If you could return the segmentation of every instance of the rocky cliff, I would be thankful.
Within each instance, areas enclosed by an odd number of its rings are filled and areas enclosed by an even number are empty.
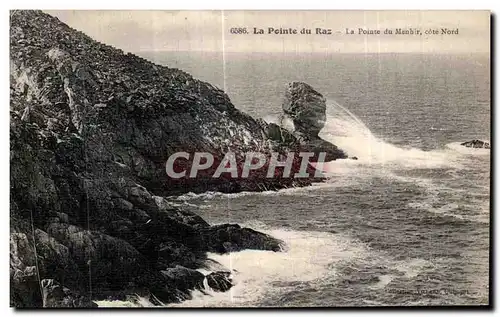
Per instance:
[[[343,152],[327,142],[318,147],[317,124],[307,138],[307,119],[300,127],[300,134],[254,119],[235,108],[223,91],[180,70],[161,66],[96,41],[40,11],[12,11],[11,17],[10,57],[11,99],[10,109],[11,169],[10,179],[11,247],[10,275],[11,281],[11,305],[18,307],[92,307],[95,300],[142,294],[158,305],[188,298],[191,289],[202,289],[205,279],[214,290],[225,291],[232,286],[229,271],[218,271],[206,276],[194,270],[203,266],[206,252],[221,253],[246,249],[281,250],[282,242],[264,234],[232,224],[211,226],[191,211],[173,206],[163,197],[185,192],[260,190],[309,185],[315,178],[294,179],[281,177],[278,171],[274,178],[266,178],[258,171],[245,178],[209,177],[209,171],[195,179],[171,179],[166,176],[165,163],[170,155],[179,151],[191,153],[198,151],[209,152],[220,160],[228,150],[240,155],[249,151],[288,153],[305,149],[328,152],[329,159],[345,158]],[[296,160],[291,172],[297,172],[301,161]],[[302,93],[288,100],[303,99],[306,94]],[[289,114],[299,108],[290,107]],[[309,166],[310,175],[316,171]],[[302,103],[297,107],[308,107]]]

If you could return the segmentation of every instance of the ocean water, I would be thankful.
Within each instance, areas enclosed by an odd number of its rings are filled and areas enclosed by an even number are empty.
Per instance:
[[[320,135],[360,159],[329,162],[323,167],[329,176],[326,182],[305,188],[294,188],[276,192],[226,194],[215,193],[191,194],[170,198],[178,203],[191,205],[209,223],[238,223],[270,234],[285,241],[288,249],[279,253],[249,250],[225,255],[209,254],[210,258],[230,268],[236,285],[227,293],[193,293],[193,299],[174,306],[301,306],[454,305],[488,304],[489,286],[489,240],[490,150],[464,148],[458,143],[474,139],[490,140],[490,72],[489,55],[360,54],[318,55],[248,54],[184,53],[143,53],[139,54],[164,65],[182,69],[225,90],[237,108],[272,122],[280,113],[285,84],[291,81],[306,81],[328,99],[327,122]]]

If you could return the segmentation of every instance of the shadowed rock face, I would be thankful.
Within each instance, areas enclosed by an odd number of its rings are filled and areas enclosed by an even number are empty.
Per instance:
[[[10,263],[11,305],[18,307],[88,307],[94,300],[120,298],[133,294],[147,294],[157,302],[169,303],[190,297],[189,290],[202,287],[205,277],[210,287],[223,292],[232,286],[228,275],[216,272],[206,277],[194,270],[204,264],[206,251],[222,253],[250,249],[280,251],[284,243],[263,233],[235,225],[212,226],[190,210],[172,205],[165,197],[184,192],[262,190],[308,185],[321,179],[306,178],[298,179],[281,177],[280,170],[272,179],[258,169],[246,179],[212,178],[213,169],[196,179],[169,180],[165,171],[165,161],[175,152],[210,152],[219,160],[228,150],[238,154],[257,151],[266,154],[326,150],[330,159],[343,158],[343,152],[317,136],[324,113],[319,94],[301,84],[290,96],[290,113],[300,114],[297,109],[307,106],[312,118],[297,115],[299,134],[251,117],[237,110],[223,91],[180,70],[161,66],[96,41],[41,11],[16,11],[11,13],[10,59],[11,66],[10,111],[11,259]],[[293,163],[292,174],[300,169],[301,160]],[[315,169],[309,166],[307,173],[314,176]],[[92,294],[92,298],[82,297],[81,294]],[[308,123],[313,127],[306,135]]]
[[[18,307],[89,307],[95,300],[117,298],[136,293],[149,294],[160,302],[166,303],[189,297],[189,289],[202,287],[205,276],[194,270],[205,262],[205,252],[218,248],[218,252],[228,252],[219,246],[230,244],[234,250],[251,249],[276,250],[275,245],[282,243],[269,236],[233,225],[230,235],[222,235],[218,227],[213,228],[190,210],[173,206],[163,196],[180,192],[216,189],[226,184],[225,180],[206,181],[190,184],[169,183],[165,176],[165,161],[170,154],[177,151],[207,151],[220,154],[231,149],[239,152],[253,149],[266,143],[262,127],[257,121],[237,110],[222,91],[179,70],[163,67],[97,42],[41,11],[16,11],[11,13],[11,102],[10,107],[11,259],[10,263],[11,305]],[[209,281],[223,292],[232,286],[225,274],[213,274]],[[181,276],[191,276],[196,283],[184,283]],[[78,294],[93,294],[91,299]],[[241,183],[238,188],[251,187]]]
[[[11,18],[11,77],[12,113],[26,124],[34,124],[50,145],[67,156],[70,150],[76,158],[65,163],[74,164],[84,156],[86,163],[78,168],[100,172],[111,169],[139,180],[141,184],[159,196],[176,193],[214,191],[250,191],[308,185],[315,180],[313,167],[308,168],[310,178],[286,178],[278,179],[262,177],[262,173],[251,174],[249,178],[228,182],[227,177],[212,178],[216,164],[194,179],[172,179],[165,174],[165,162],[175,152],[210,152],[219,162],[228,151],[236,153],[239,166],[243,166],[243,155],[247,152],[261,152],[270,157],[271,152],[283,153],[306,151],[311,149],[300,138],[316,137],[324,122],[325,110],[324,98],[304,83],[293,83],[286,93],[290,106],[284,108],[286,113],[293,115],[301,134],[292,135],[284,143],[269,137],[267,125],[237,110],[223,91],[180,70],[158,65],[139,57],[97,42],[80,32],[70,28],[51,16],[35,11],[15,11]],[[298,171],[300,164],[295,164],[291,175]],[[340,151],[329,160],[343,157]],[[185,166],[189,172],[189,163]]]
[[[63,307],[67,308],[86,307],[88,308],[93,307],[97,307],[97,305],[91,301],[88,296],[82,296],[79,294],[73,292],[67,288],[62,286],[56,281],[52,279],[43,279],[40,284],[42,289],[43,307],[46,308],[52,308]]]
[[[217,291],[221,291],[223,292],[229,290],[232,286],[232,281],[230,277],[230,273],[228,272],[215,272],[210,274],[206,277],[208,286],[212,289]]]
[[[282,106],[284,113],[291,118],[294,124],[296,132],[308,137],[317,137],[321,129],[323,128],[326,121],[326,99],[309,85],[302,82],[291,82],[287,87],[284,100]]]

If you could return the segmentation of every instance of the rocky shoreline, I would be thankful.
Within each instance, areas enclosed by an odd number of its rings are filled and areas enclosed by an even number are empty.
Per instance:
[[[309,165],[307,178],[282,177],[282,170],[269,179],[258,169],[247,178],[210,178],[210,169],[195,179],[172,180],[165,175],[165,162],[171,153],[205,151],[221,159],[228,150],[237,153],[257,151],[267,154],[307,151],[316,153],[310,161],[317,160],[320,152],[325,152],[327,161],[347,158],[347,153],[317,136],[325,121],[325,98],[306,83],[291,83],[286,89],[283,116],[294,123],[293,132],[279,125],[257,120],[238,110],[223,91],[180,70],[162,66],[96,41],[42,11],[11,11],[10,58],[11,67],[10,108],[10,260],[11,307],[96,307],[94,301],[124,299],[139,293],[158,306],[188,299],[192,289],[203,290],[206,284],[215,291],[227,291],[232,285],[229,270],[221,270],[205,275],[196,270],[205,267],[206,252],[224,253],[252,249],[280,252],[284,246],[281,240],[236,224],[210,225],[192,211],[172,205],[164,197],[186,193],[211,191],[228,192],[274,190],[294,186],[306,186],[321,180],[314,177],[315,169]],[[292,173],[298,172],[302,160],[298,159],[293,164]]]

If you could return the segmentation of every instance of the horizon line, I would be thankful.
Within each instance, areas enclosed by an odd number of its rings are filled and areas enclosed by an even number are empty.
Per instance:
[[[199,50],[140,50],[136,51],[129,51],[130,53],[135,54],[144,53],[144,52],[148,53],[152,52],[157,53],[211,53],[222,54],[229,53],[250,54],[254,53],[267,54],[296,54],[294,55],[303,54],[305,55],[310,54],[325,54],[338,55],[342,54],[359,55],[370,55],[393,54],[411,54],[434,55],[478,55],[491,54],[491,51],[457,52],[438,51],[436,52],[424,52],[420,51],[410,52],[400,52],[396,51],[392,52],[319,52],[321,51],[313,52],[309,52],[289,51],[285,52],[275,51],[250,51],[246,52],[240,51],[221,51]]]

